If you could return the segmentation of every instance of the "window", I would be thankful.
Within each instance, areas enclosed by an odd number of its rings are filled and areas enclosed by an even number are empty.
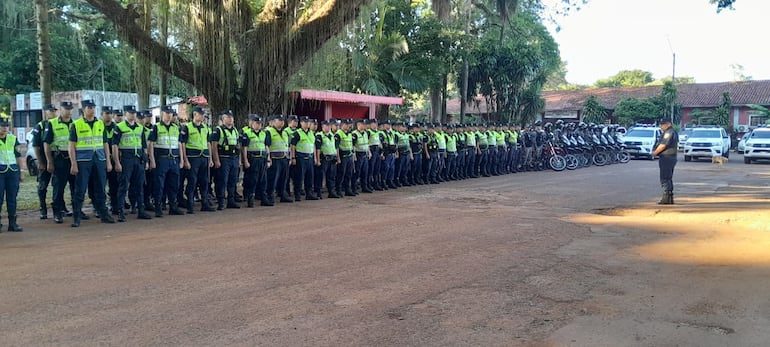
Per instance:
[[[27,117],[28,111],[14,111],[13,114],[12,120],[12,124],[10,124],[14,127],[26,127],[27,123]]]
[[[749,114],[749,126],[754,127],[764,124],[766,124],[767,119],[768,121],[768,116],[761,114]]]

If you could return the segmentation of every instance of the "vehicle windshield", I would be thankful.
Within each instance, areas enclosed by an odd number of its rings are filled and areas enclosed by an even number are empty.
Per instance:
[[[770,138],[770,131],[755,131],[751,133],[751,138]]]
[[[721,138],[721,132],[718,130],[704,130],[700,131],[694,132],[690,135],[690,137],[701,138]]]
[[[682,136],[689,136],[692,132],[692,130],[690,129],[686,129],[681,131],[677,134],[681,137]]]
[[[653,137],[654,135],[654,130],[650,129],[633,129],[624,136],[630,138],[636,137],[645,138]]]

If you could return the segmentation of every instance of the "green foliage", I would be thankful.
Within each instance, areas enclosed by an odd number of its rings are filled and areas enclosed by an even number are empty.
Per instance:
[[[680,105],[676,104],[677,96],[677,90],[675,85],[670,81],[666,81],[663,86],[661,94],[658,99],[661,109],[661,113],[665,119],[672,119],[674,124],[679,124],[680,116],[678,110],[681,108]]]
[[[730,110],[732,106],[731,100],[729,92],[724,92],[723,95],[722,101],[720,105],[714,112],[714,116],[713,118],[714,124],[723,126],[725,127],[729,125],[729,120]]]
[[[643,86],[655,81],[651,72],[636,69],[638,70],[624,70],[619,72],[615,75],[604,79],[597,80],[595,83],[595,87],[624,87]]]
[[[696,81],[694,77],[688,76],[677,76],[674,80],[674,81],[676,85],[687,84],[692,84],[696,83]],[[663,85],[667,82],[671,82],[671,80],[672,80],[670,76],[666,76],[665,78],[659,79],[656,80],[647,84],[648,86],[652,86]]]
[[[755,104],[748,104],[747,106],[758,112],[759,114],[770,117],[770,109],[767,108],[761,105]]]
[[[618,124],[630,125],[643,120],[653,122],[660,117],[660,105],[656,103],[654,99],[650,98],[623,98],[615,107],[613,115],[618,118]]]
[[[605,123],[607,115],[607,110],[598,100],[595,95],[590,95],[586,100],[583,107],[582,112],[584,122],[595,123]]]

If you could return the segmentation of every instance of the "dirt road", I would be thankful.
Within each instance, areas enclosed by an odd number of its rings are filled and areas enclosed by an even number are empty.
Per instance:
[[[0,343],[4,346],[165,345],[366,346],[763,346],[770,337],[770,213],[770,165],[744,165],[736,158],[725,166],[680,162],[675,177],[678,206],[658,207],[657,163],[646,161],[559,173],[529,173],[402,189],[352,198],[283,204],[272,208],[245,209],[106,225],[86,220],[80,230],[35,220],[32,212],[21,220],[26,232],[0,234]]]

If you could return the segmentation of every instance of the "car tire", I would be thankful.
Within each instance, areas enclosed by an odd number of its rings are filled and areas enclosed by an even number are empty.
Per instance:
[[[752,162],[751,158],[748,158],[744,157],[744,164],[751,164]]]
[[[729,158],[729,149],[728,151],[723,154],[723,155],[725,158]]]
[[[687,155],[685,155],[684,158],[685,162],[690,162],[692,159],[692,157]]]

